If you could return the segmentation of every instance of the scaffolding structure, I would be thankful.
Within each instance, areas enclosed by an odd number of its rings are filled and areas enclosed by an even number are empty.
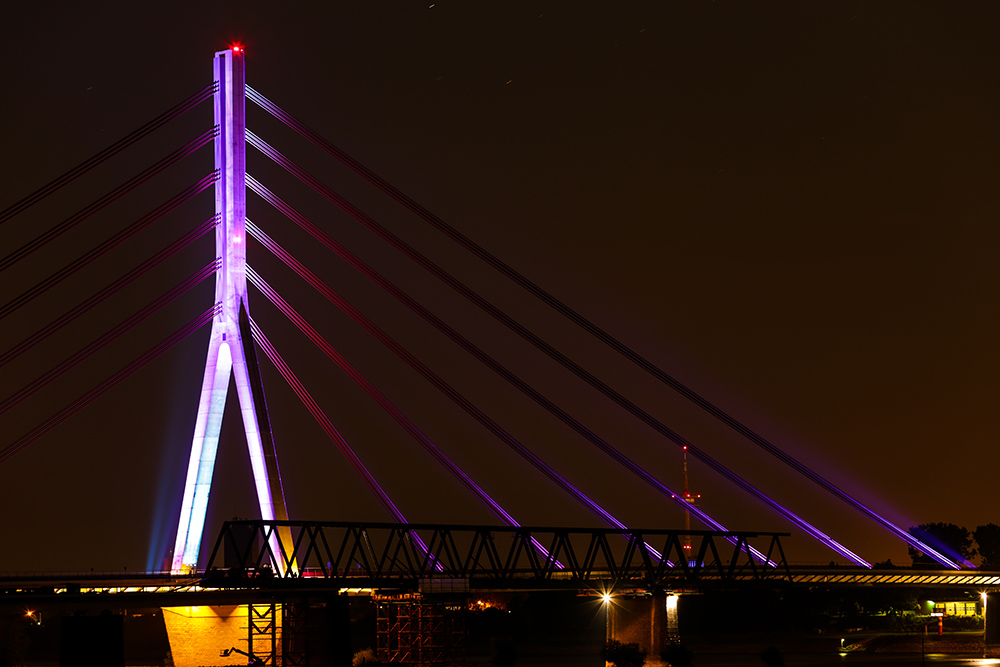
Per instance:
[[[248,653],[263,661],[267,665],[278,665],[281,656],[278,650],[278,636],[279,620],[278,605],[274,602],[262,604],[247,604],[247,616],[248,622],[247,629]]]
[[[441,603],[429,603],[421,599],[408,599],[400,600],[382,599],[377,601],[377,652],[379,661],[425,665],[440,664],[446,661],[463,661],[465,657],[465,638],[464,617],[455,610]]]
[[[281,605],[281,651],[283,667],[299,667],[309,665],[308,618],[309,603],[292,603],[286,602]]]

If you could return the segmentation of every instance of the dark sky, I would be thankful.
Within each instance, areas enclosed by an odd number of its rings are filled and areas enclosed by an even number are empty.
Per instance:
[[[4,16],[1,143],[6,157],[0,207],[6,207],[210,82],[212,53],[238,38],[247,48],[247,82],[406,193],[697,391],[902,526],[944,520],[969,527],[1000,520],[995,496],[998,302],[997,275],[998,7],[987,2],[445,2],[21,3]],[[208,332],[206,328],[0,468],[4,570],[156,567],[176,523]],[[383,223],[654,415],[870,561],[907,562],[905,548],[825,492],[813,488],[542,307],[252,106],[247,124]],[[252,196],[247,215],[473,401],[628,525],[680,527],[681,513],[445,341]],[[524,524],[598,525],[588,515],[266,254],[252,245],[249,261],[345,355]],[[251,152],[248,169],[357,253],[668,484],[680,488],[680,452],[439,285],[363,229]],[[252,314],[410,519],[415,521],[496,522],[255,291]],[[264,376],[290,513],[301,519],[388,520],[266,360]],[[0,419],[4,447],[209,305],[213,289],[208,282]],[[203,151],[3,274],[0,296],[6,302],[211,170],[211,151]],[[206,104],[0,229],[0,245],[12,251],[211,125],[211,107]],[[205,239],[0,372],[5,397],[212,259],[213,241]],[[4,350],[213,213],[206,194],[2,322]],[[691,481],[705,510],[733,529],[794,531],[785,548],[795,562],[827,562],[834,556],[694,461]],[[231,409],[225,421],[206,540],[211,543],[222,519],[256,514],[238,413]]]

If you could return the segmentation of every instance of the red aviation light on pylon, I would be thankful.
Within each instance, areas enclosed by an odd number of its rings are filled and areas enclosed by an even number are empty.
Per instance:
[[[242,45],[238,44],[234,44],[230,46],[232,47],[231,48],[234,53],[239,53],[243,52],[243,48]]]

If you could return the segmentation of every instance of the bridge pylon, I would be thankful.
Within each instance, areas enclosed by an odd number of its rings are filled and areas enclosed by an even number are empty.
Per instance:
[[[223,416],[231,376],[234,376],[261,515],[264,520],[288,520],[273,439],[268,418],[258,362],[250,329],[246,274],[246,208],[245,73],[243,48],[234,46],[214,55],[214,76],[218,86],[214,100],[215,122],[220,131],[215,140],[215,164],[220,176],[216,184],[216,249],[222,265],[216,276],[215,300],[222,307],[213,321],[171,568],[176,573],[191,571],[197,567]],[[285,529],[271,538],[271,552],[278,554],[282,545],[291,554],[291,532]],[[284,562],[276,565],[284,571]]]

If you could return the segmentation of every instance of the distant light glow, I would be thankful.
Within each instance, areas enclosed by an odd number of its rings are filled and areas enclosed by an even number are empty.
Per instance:
[[[608,604],[611,602],[612,598],[611,594],[607,593],[603,593],[605,594],[602,594],[602,600],[604,604]]]

